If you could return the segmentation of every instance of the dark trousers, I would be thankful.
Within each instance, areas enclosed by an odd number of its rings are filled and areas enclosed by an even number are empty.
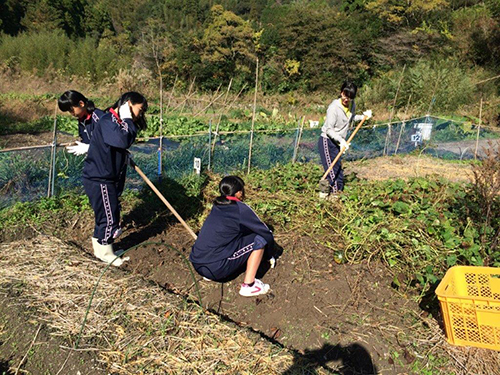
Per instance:
[[[340,151],[340,146],[338,145],[329,138],[325,138],[321,136],[319,137],[318,146],[319,152],[322,164],[324,168],[325,172],[330,166],[333,161],[337,156]],[[329,181],[333,193],[344,190],[344,175],[341,163],[342,156],[327,176],[327,180]]]
[[[248,234],[243,239],[242,247],[235,252],[231,257],[211,263],[205,264],[193,264],[193,266],[199,274],[212,280],[223,281],[239,271],[243,272],[249,257],[254,250],[264,249],[263,260],[269,260],[273,255],[272,250],[265,239],[259,235],[253,234]]]
[[[84,178],[83,181],[84,188],[95,214],[95,220],[94,237],[98,239],[98,242],[104,245],[113,243],[115,232],[119,229],[120,217],[120,206],[118,198],[120,192],[118,184],[114,183],[106,183],[89,180]]]

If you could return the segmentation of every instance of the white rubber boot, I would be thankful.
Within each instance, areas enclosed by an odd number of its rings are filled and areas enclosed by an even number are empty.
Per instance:
[[[112,244],[104,245],[99,244],[97,238],[92,238],[92,242],[94,251],[94,255],[99,259],[106,263],[110,264],[112,261],[112,265],[117,267],[123,264],[123,260],[120,258],[116,259],[113,263],[113,261],[117,256],[113,253],[113,248]]]

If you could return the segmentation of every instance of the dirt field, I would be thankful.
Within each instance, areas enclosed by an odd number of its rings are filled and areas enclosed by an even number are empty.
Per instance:
[[[151,282],[159,288],[199,303],[203,308],[238,326],[256,332],[270,342],[279,344],[294,353],[296,366],[292,366],[282,374],[300,373],[299,363],[311,363],[312,373],[367,374],[384,374],[425,373],[431,354],[451,352],[456,359],[456,363],[469,356],[488,356],[490,362],[500,364],[500,356],[484,351],[468,348],[453,348],[446,344],[439,317],[421,309],[416,302],[417,297],[392,288],[393,277],[384,266],[375,262],[350,265],[335,263],[329,248],[318,244],[298,227],[286,232],[276,232],[276,241],[282,250],[276,268],[262,267],[258,275],[271,285],[271,293],[259,298],[250,299],[239,296],[238,291],[242,275],[225,283],[208,282],[193,274],[187,260],[193,240],[181,225],[168,221],[142,222],[129,213],[123,216],[124,233],[114,247],[127,249],[140,243],[145,243],[126,254],[131,258],[117,272]],[[23,373],[57,373],[52,359],[42,358],[44,352],[70,345],[60,338],[55,344],[49,340],[51,329],[42,324],[41,334],[35,335],[39,322],[32,322],[32,312],[18,305],[9,285],[1,285],[3,302],[0,316],[4,332],[0,332],[0,370],[14,372],[17,364],[22,363]],[[423,156],[400,156],[346,163],[346,173],[356,173],[358,177],[372,179],[388,179],[433,176],[437,175],[458,182],[470,181],[470,166],[462,163],[450,163]],[[93,217],[87,214],[66,218],[65,227],[50,229],[62,233],[61,239],[77,253],[93,258],[90,239],[93,227]],[[84,352],[81,357],[72,357],[71,365],[66,365],[63,373],[99,374],[106,365],[95,353]],[[4,252],[16,251],[16,243],[12,242],[12,248],[8,248],[8,243],[29,237],[35,238],[41,234],[28,230],[17,238],[6,238]],[[23,360],[32,340],[36,348],[35,355]],[[490,365],[483,373],[479,367],[473,367],[476,374],[492,374]],[[13,336],[24,337],[14,346],[8,343]],[[464,375],[471,367],[462,372],[458,363],[452,370]],[[450,373],[450,367],[441,367],[440,374]],[[96,365],[90,373],[87,366],[89,360]],[[40,372],[35,366],[46,372]]]

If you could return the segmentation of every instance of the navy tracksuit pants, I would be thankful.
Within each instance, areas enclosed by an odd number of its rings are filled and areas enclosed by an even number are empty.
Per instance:
[[[321,161],[325,171],[327,170],[340,151],[340,146],[338,145],[329,138],[325,138],[321,136],[319,138],[318,145]],[[341,163],[342,157],[339,160],[327,176],[327,180],[329,181],[333,194],[334,193],[344,190],[344,175]]]
[[[115,237],[120,226],[120,204],[118,198],[122,190],[119,183],[106,183],[89,180],[84,178],[83,181],[84,188],[95,214],[95,220],[94,237],[97,238],[99,243],[105,245],[113,243]]]

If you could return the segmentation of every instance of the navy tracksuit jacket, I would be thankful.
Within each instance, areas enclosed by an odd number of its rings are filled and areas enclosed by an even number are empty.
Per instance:
[[[244,258],[245,263],[251,251],[264,247],[266,251],[265,258],[270,258],[274,245],[273,235],[269,228],[262,222],[254,211],[245,203],[238,201],[234,201],[230,204],[226,205],[215,204],[203,225],[193,247],[189,258],[196,270],[204,276],[214,279],[225,277],[241,265],[239,258]],[[200,271],[200,266],[207,266],[213,272],[206,274]],[[220,261],[228,260],[235,264],[235,268],[228,264]],[[224,266],[231,269],[220,269],[219,264]]]
[[[113,242],[119,228],[120,214],[120,208],[118,198],[123,190],[126,172],[128,153],[127,149],[133,144],[137,134],[137,128],[131,119],[121,120],[115,111],[106,112],[94,126],[87,156],[84,163],[83,174],[84,187],[95,214],[95,223],[94,236],[102,244],[109,244]]]
[[[90,140],[92,136],[93,128],[94,130],[95,125],[104,114],[103,110],[95,109],[89,116],[82,121],[78,121],[78,127],[79,135],[83,143],[90,144]]]

